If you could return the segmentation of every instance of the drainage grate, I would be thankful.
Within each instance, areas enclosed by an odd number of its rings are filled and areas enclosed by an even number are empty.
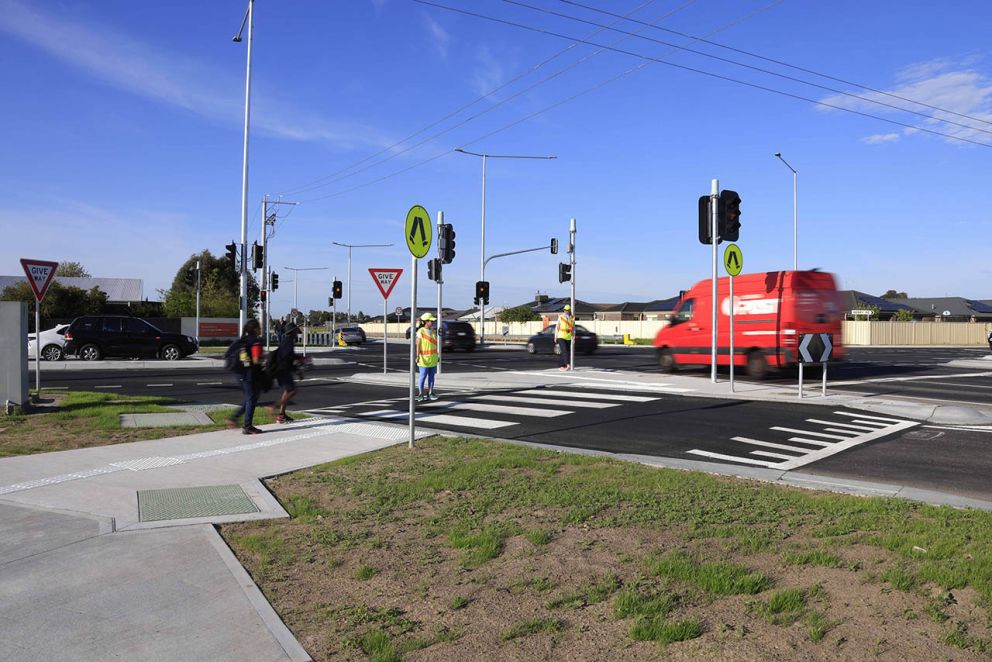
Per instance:
[[[239,485],[222,485],[184,488],[138,491],[139,521],[143,522],[254,513],[260,511]]]

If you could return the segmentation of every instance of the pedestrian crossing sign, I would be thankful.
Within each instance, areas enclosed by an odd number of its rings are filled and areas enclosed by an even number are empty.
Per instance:
[[[432,228],[430,216],[424,207],[415,204],[408,212],[405,224],[405,236],[408,249],[415,258],[423,258],[431,248],[432,242]]]

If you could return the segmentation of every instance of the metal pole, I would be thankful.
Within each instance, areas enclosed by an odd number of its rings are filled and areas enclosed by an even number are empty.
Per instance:
[[[266,319],[270,321],[271,319],[271,297],[272,293],[268,292],[265,303]],[[267,282],[271,284],[271,269],[267,267],[266,274]],[[270,339],[269,331],[267,329],[266,334],[266,343],[267,341],[266,349],[268,352],[269,346],[268,344]]]
[[[36,299],[35,320],[36,352],[35,356],[36,370],[36,401],[40,401],[41,392],[40,367],[41,363],[40,344],[40,309],[41,301]]]
[[[719,185],[718,179],[713,179],[711,185],[711,198],[710,202],[711,220],[712,271],[712,302],[711,355],[711,383],[717,383],[717,354],[718,332],[718,316],[717,301],[718,295],[717,274],[718,218],[718,207]]]
[[[798,395],[799,399],[803,399],[803,364],[800,360],[799,365],[799,376],[798,391]]]
[[[575,347],[577,338],[576,325],[576,280],[575,267],[576,263],[575,256],[576,222],[576,218],[570,218],[570,241],[569,245],[571,273],[571,291],[570,302],[572,317],[572,338],[569,345],[570,350],[569,363],[569,371],[574,371],[575,351]]]
[[[415,448],[415,394],[416,372],[416,333],[413,329],[413,322],[416,318],[417,282],[417,258],[411,255],[411,329],[409,351],[409,448]]]
[[[196,319],[195,326],[196,328],[195,335],[198,346],[199,344],[200,320],[200,308],[201,286],[201,270],[200,259],[196,261],[197,278],[196,311]]]
[[[270,294],[268,291],[268,276],[267,272],[268,254],[266,247],[267,241],[268,211],[268,205],[267,194],[263,198],[263,218],[261,234],[261,244],[263,257],[261,290],[265,293],[265,300],[262,304],[261,308],[262,318],[262,330],[264,335],[266,351],[269,351],[270,345],[269,323],[267,311],[268,299]]]
[[[735,360],[734,348],[734,275],[729,275],[729,324],[730,340],[729,344],[730,348],[730,363],[729,367],[730,389],[734,393],[734,358]]]
[[[827,363],[823,361],[822,366],[822,389],[821,396],[826,397],[827,373]]]
[[[797,209],[797,172],[793,170],[794,190],[794,271],[798,269],[798,241],[797,236],[798,232]]]
[[[437,374],[441,374],[443,340],[442,301],[443,278],[441,276],[441,261],[440,240],[436,241],[438,258],[437,267],[439,271],[437,283],[437,325],[438,347],[437,345],[438,359]],[[441,230],[441,226],[443,223],[444,212],[439,210],[437,217],[437,230],[436,237],[440,238]]]
[[[331,342],[332,348],[337,346],[336,321],[336,299],[333,298],[333,291],[331,300],[332,302],[332,344]],[[335,275],[332,282],[337,280]]]
[[[351,269],[352,261],[352,247],[348,246],[348,279],[347,314],[347,322],[350,327],[351,323],[351,307],[350,303],[351,295],[351,283],[352,273]]]
[[[480,280],[485,282],[485,232],[486,210],[486,163],[487,157],[484,153],[482,156],[482,203],[481,226],[480,274]],[[480,346],[485,345],[485,300],[480,300]]]
[[[387,358],[388,336],[387,303],[388,299],[384,297],[383,303],[384,307],[383,324],[384,327],[383,332],[383,373],[387,374]]]
[[[241,241],[240,290],[239,321],[239,336],[242,335],[247,316],[247,261],[246,257],[248,210],[248,180],[249,146],[250,100],[251,67],[253,35],[253,0],[249,0],[248,11],[248,34],[244,121],[242,190],[242,207],[240,240]]]

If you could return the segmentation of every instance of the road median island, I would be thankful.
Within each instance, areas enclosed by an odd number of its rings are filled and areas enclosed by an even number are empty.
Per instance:
[[[269,479],[266,483],[292,518],[221,525],[221,533],[279,614],[314,659],[364,658],[453,660],[512,657],[522,659],[648,659],[661,655],[678,659],[803,659],[880,657],[890,659],[985,659],[992,648],[992,513],[931,506],[898,499],[836,495],[478,439],[437,437],[420,442],[415,452],[400,445]]]

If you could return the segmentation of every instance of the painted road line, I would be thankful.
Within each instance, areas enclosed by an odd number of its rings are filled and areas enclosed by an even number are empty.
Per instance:
[[[94,388],[97,389],[116,389],[121,388],[124,386],[120,385],[95,385]]]
[[[919,425],[917,421],[904,421],[888,426],[887,428],[881,429],[836,443],[817,451],[812,452],[804,457],[784,462],[775,468],[786,470],[791,470],[826,458],[838,453],[854,447]]]
[[[580,401],[558,400],[547,398],[528,397],[497,395],[488,395],[486,396],[474,396],[477,398],[501,402],[517,402],[527,404],[531,404],[575,407],[579,408],[602,409],[615,407],[620,405],[613,403],[607,403]]]
[[[42,390],[69,390],[69,386],[45,386],[47,387],[42,387]]]
[[[854,380],[840,381],[830,383],[831,387],[844,386],[854,386],[867,383],[874,383],[933,380],[992,376],[992,372],[978,372],[976,373],[965,373],[950,375],[933,375],[902,377],[894,377]],[[881,365],[885,362],[877,362]]]
[[[795,456],[785,455],[780,453],[776,453],[765,451],[758,450],[754,451],[751,451],[751,455],[755,455],[780,459],[787,460],[795,459]]]
[[[677,387],[662,383],[645,383],[632,381],[595,378],[563,373],[557,371],[551,372],[547,370],[540,369],[533,371],[512,371],[511,374],[530,376],[538,374],[544,377],[554,377],[564,379],[570,379],[578,381],[593,382],[603,384],[603,388],[609,388],[615,390],[631,390],[625,387],[635,386],[640,391],[651,391],[677,393],[682,392],[691,392],[695,389]]]
[[[839,411],[835,411],[834,414],[850,417],[854,417],[866,419],[870,419],[882,422],[894,424],[904,422],[900,419],[889,418],[872,415]]]
[[[172,387],[175,385],[173,384],[170,383],[166,384],[146,384],[147,387]]]
[[[812,449],[796,447],[770,442],[741,437],[733,437],[732,439],[739,442],[776,449],[790,451],[799,454],[804,454]],[[817,444],[826,442],[816,442]]]
[[[823,447],[829,447],[833,442],[827,442],[816,440],[808,439],[800,437],[790,437],[789,440],[790,441],[815,445]]]
[[[769,468],[774,468],[777,464],[769,461],[727,455],[694,449],[686,452],[687,453],[716,459],[761,466]]]
[[[798,429],[776,426],[769,428],[772,430],[808,435],[827,438],[837,440],[843,440],[848,438],[847,436],[843,436],[816,432]]]
[[[830,426],[835,426],[841,428],[846,428],[862,432],[869,432],[876,428],[874,428],[861,425],[856,425],[825,420],[817,419],[806,419],[807,422]]]
[[[867,431],[858,431],[846,429],[828,427],[824,429],[828,432],[833,432],[847,435],[847,438],[855,437],[862,433]]]
[[[503,414],[549,418],[574,413],[570,411],[539,408],[531,408],[488,404],[480,402],[446,402],[440,403],[424,404],[424,411],[430,411],[436,409],[468,410]]]
[[[862,424],[873,427],[870,429],[878,429],[887,425],[883,423],[870,421],[859,419],[853,419],[853,422]]]
[[[457,427],[483,429],[493,429],[517,425],[515,422],[500,421],[480,418],[455,416],[438,413],[425,413],[419,412],[415,414],[415,420],[430,423],[435,423]],[[393,410],[381,410],[362,413],[360,417],[368,417],[386,420],[406,420],[409,412],[400,412]]]
[[[611,401],[640,402],[647,402],[660,399],[656,397],[651,397],[627,395],[592,393],[573,391],[554,391],[546,389],[533,389],[518,392],[522,395],[529,395],[548,396],[566,398],[576,398],[597,399]]]
[[[196,383],[197,386],[212,385],[223,385],[223,382],[210,382]]]

